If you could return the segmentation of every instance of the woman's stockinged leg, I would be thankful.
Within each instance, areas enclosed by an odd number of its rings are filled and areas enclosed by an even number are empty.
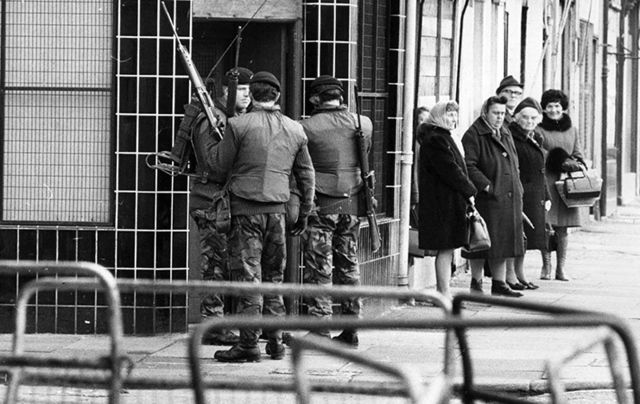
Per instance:
[[[446,298],[451,298],[450,288],[451,272],[451,265],[453,258],[454,249],[447,249],[445,250],[438,250],[438,252],[435,261],[436,276],[437,288],[438,292],[442,293]]]
[[[504,282],[506,281],[506,264],[507,258],[490,258],[489,263],[492,269],[492,280]]]

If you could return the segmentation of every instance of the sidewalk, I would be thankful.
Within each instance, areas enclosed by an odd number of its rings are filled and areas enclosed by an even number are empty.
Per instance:
[[[541,262],[539,254],[533,251],[526,256],[525,265],[529,279],[540,286],[539,290],[527,291],[523,299],[609,312],[627,319],[637,339],[640,334],[640,201],[618,209],[616,215],[599,222],[592,221],[588,226],[570,234],[568,268],[572,280],[568,282],[538,280]],[[543,370],[544,361],[567,351],[578,343],[588,341],[594,330],[575,329],[565,330],[531,330],[502,329],[498,330],[474,330],[468,333],[476,381],[492,389],[532,394],[539,394],[546,387],[546,376]],[[392,331],[361,331],[359,351],[384,362],[407,365],[415,369],[427,382],[441,370],[444,340],[442,331]],[[137,376],[161,375],[188,378],[189,374],[186,357],[186,335],[173,334],[148,337],[125,337],[124,345],[127,353],[135,363],[133,374]],[[281,361],[270,360],[265,354],[261,363],[241,364],[224,364],[212,360],[214,351],[222,347],[203,346],[202,353],[205,374],[209,377],[237,380],[250,379],[289,381],[293,375],[289,354]],[[100,336],[51,335],[27,335],[27,350],[55,355],[86,357],[108,352],[108,338]],[[562,374],[567,390],[591,389],[610,384],[611,378],[603,350],[597,348],[571,362]],[[386,382],[388,378],[344,360],[311,353],[307,373],[314,379],[333,382]],[[412,306],[399,306],[383,314],[393,318],[439,317],[441,312],[428,304]],[[502,318],[514,316],[514,312],[508,309],[467,303],[464,314],[472,318]],[[468,290],[469,274],[461,274],[454,279],[453,292]],[[10,351],[11,335],[0,335],[0,351]],[[459,360],[456,364],[457,382],[461,381]],[[536,317],[527,313],[517,313],[519,317]],[[264,341],[260,346],[264,353]]]

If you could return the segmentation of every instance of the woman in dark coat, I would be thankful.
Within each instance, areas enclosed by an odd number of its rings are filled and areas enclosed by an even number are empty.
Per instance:
[[[579,142],[578,133],[566,111],[569,104],[568,96],[560,90],[551,89],[542,93],[541,104],[543,111],[543,119],[536,129],[543,137],[543,147],[548,153],[546,164],[546,178],[552,204],[548,216],[548,221],[554,228],[557,238],[557,249],[556,253],[557,263],[555,275],[555,280],[568,281],[569,279],[564,269],[568,243],[568,236],[567,227],[580,227],[584,218],[588,216],[588,208],[570,208],[561,200],[554,183],[560,178],[561,174],[570,171],[580,171],[580,166],[586,167]],[[551,255],[549,251],[543,251],[543,264],[541,279],[551,279]]]
[[[418,127],[417,139],[420,144],[420,151],[418,172],[419,184],[419,246],[427,250],[438,250],[435,261],[437,290],[445,296],[450,297],[449,287],[453,254],[455,249],[466,244],[466,205],[472,203],[476,189],[468,178],[464,159],[460,150],[452,137],[451,130],[457,126],[458,105],[453,101],[443,101],[435,105],[426,121]]]
[[[490,250],[474,253],[463,252],[462,256],[469,259],[472,273],[471,290],[481,292],[484,260],[488,259],[492,274],[492,294],[513,297],[521,297],[522,293],[514,291],[506,284],[506,260],[524,255],[524,247],[522,207],[522,188],[519,176],[517,153],[510,132],[502,126],[506,110],[506,98],[493,95],[485,101],[481,111],[481,115],[464,134],[462,141],[466,155],[465,159],[470,179],[478,190],[476,197],[476,206],[481,215],[486,221],[492,245]]]
[[[545,211],[549,209],[551,204],[549,193],[547,189],[544,173],[545,152],[542,148],[542,137],[534,131],[540,119],[542,112],[539,102],[532,98],[526,98],[514,109],[514,119],[509,126],[517,152],[519,161],[520,177],[523,188],[523,210],[532,225],[525,224],[524,228],[526,239],[526,250],[543,250],[545,246],[545,224],[546,216]],[[514,265],[516,280],[506,279],[510,287],[514,281],[518,282],[528,289],[537,289],[538,286],[528,281],[524,271],[524,255],[514,258]]]

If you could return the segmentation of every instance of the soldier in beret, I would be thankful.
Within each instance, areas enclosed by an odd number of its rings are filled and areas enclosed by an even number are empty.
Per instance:
[[[315,106],[310,118],[300,121],[309,140],[309,150],[316,173],[317,214],[310,215],[308,229],[302,236],[304,252],[304,283],[330,286],[334,283],[344,285],[360,285],[360,276],[358,258],[358,244],[360,224],[359,215],[365,215],[364,208],[359,202],[359,195],[364,185],[361,177],[360,160],[357,139],[357,116],[349,111],[343,103],[343,88],[341,82],[331,76],[323,75],[316,78],[311,84],[310,102]],[[307,300],[310,315],[329,318],[332,314],[332,300],[328,297],[315,297]],[[361,298],[354,297],[342,301],[342,315],[360,316]],[[347,329],[333,339],[355,347],[359,344],[357,330]],[[368,117],[362,115],[360,119],[368,150],[371,146],[372,122]],[[328,329],[320,335],[331,337]]]
[[[229,280],[227,236],[216,231],[213,218],[208,210],[212,203],[213,194],[221,189],[226,180],[224,177],[217,176],[215,172],[207,169],[205,165],[200,163],[196,166],[196,171],[199,175],[192,181],[190,189],[190,214],[198,228],[200,252],[200,268],[202,279],[220,281]],[[205,113],[201,112],[196,119],[192,129],[192,140],[197,162],[205,162],[206,148],[211,142],[217,142]],[[245,112],[250,103],[249,90],[249,82],[253,74],[250,70],[243,67],[238,67],[238,82],[236,100],[236,116]],[[201,302],[200,313],[203,320],[212,317],[222,317],[224,313],[224,299],[222,295],[212,294],[204,297]],[[222,96],[214,101],[215,108],[214,113],[218,118],[218,128],[223,132],[227,119],[225,112],[229,80],[232,74],[230,69],[223,78]],[[237,335],[228,330],[223,330],[205,335],[202,343],[214,345],[235,345],[239,339]]]
[[[301,125],[282,114],[276,103],[280,96],[280,81],[270,72],[258,72],[251,78],[250,89],[253,106],[252,112],[228,120],[223,140],[216,146],[212,145],[208,150],[208,167],[228,178],[231,209],[231,229],[229,235],[229,259],[232,281],[248,282],[282,283],[286,264],[285,225],[285,204],[290,198],[290,176],[294,175],[302,196],[299,217],[291,232],[298,235],[305,230],[308,216],[313,208],[315,175],[307,147],[307,138]],[[258,343],[259,329],[240,329],[240,342],[229,350],[215,352],[214,358],[222,362],[253,362],[261,359]],[[266,295],[245,295],[238,298],[237,314],[285,316],[285,309],[282,296]],[[273,359],[282,359],[285,351],[281,331],[268,331],[266,353]]]

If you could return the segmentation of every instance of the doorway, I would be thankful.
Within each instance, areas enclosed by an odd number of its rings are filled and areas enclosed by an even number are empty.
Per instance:
[[[300,42],[294,39],[301,37],[301,22],[272,22],[252,21],[242,32],[239,54],[238,65],[248,68],[254,72],[267,71],[272,73],[281,81],[281,96],[279,102],[283,113],[296,121],[301,115],[301,86],[302,64]],[[238,28],[244,26],[247,20],[230,20],[194,19],[192,27],[193,41],[191,51],[193,61],[203,79],[208,75],[212,68],[216,66],[210,77],[214,79],[216,96],[221,96],[222,80],[224,73],[235,66],[236,44],[231,44],[238,32]],[[285,282],[299,282],[301,278],[301,261],[298,237],[287,237],[287,268],[285,274]],[[189,254],[189,279],[201,279],[199,264],[199,240],[195,224],[191,222]],[[188,317],[190,323],[199,322],[201,317],[199,313],[201,294],[189,294],[189,308]],[[288,312],[298,311],[299,301],[284,299]]]

